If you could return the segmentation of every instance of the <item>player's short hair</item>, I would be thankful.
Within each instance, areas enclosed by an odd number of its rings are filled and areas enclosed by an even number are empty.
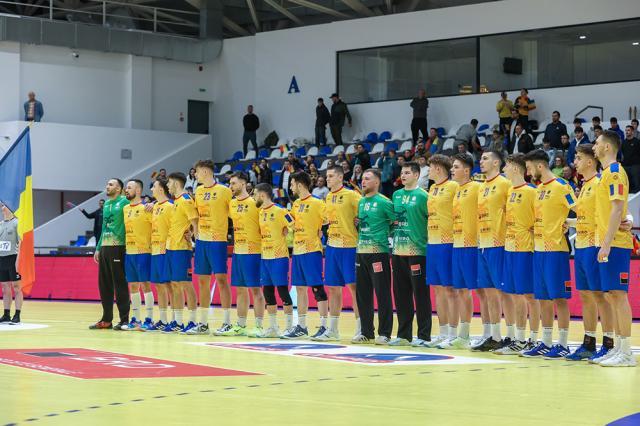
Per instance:
[[[437,154],[432,156],[429,160],[429,166],[439,166],[443,168],[448,172],[451,168],[452,164],[450,157],[441,154]]]
[[[504,157],[502,152],[501,151],[490,149],[492,150],[487,150],[483,152],[490,154],[494,159],[499,160],[501,166],[504,161]]]
[[[290,178],[291,180],[295,180],[296,182],[301,184],[307,188],[308,189],[310,189],[312,183],[311,178],[309,174],[303,171],[300,171],[293,173]]]
[[[139,186],[141,190],[144,188],[144,184],[141,180],[137,179],[130,179],[129,182],[133,182],[138,186]]]
[[[343,176],[344,176],[344,171],[342,167],[343,166],[339,166],[335,165],[327,169],[327,173],[328,171],[332,171],[338,175]]]
[[[544,163],[545,167],[549,168],[549,158],[548,156],[544,151],[540,149],[535,149],[537,150],[530,151],[529,153],[525,154],[524,158],[525,162],[529,162]]]
[[[273,198],[273,189],[271,185],[267,183],[260,183],[255,186],[254,191],[266,194],[271,201]]]
[[[376,177],[377,179],[377,180],[381,181],[382,176],[380,170],[372,168],[369,168],[362,173],[370,173]]]
[[[186,183],[186,177],[184,173],[180,172],[174,172],[168,175],[168,180],[175,180],[179,182],[184,187]]]
[[[234,172],[230,177],[230,179],[233,178],[244,181],[246,183],[250,182],[249,181],[249,178],[246,172],[238,171],[236,172]]]
[[[595,160],[596,159],[595,154],[593,150],[593,144],[581,144],[576,147],[576,152],[579,153],[583,154],[590,157]]]
[[[469,154],[455,154],[457,155],[453,156],[453,161],[459,161],[466,168],[470,170],[472,170],[474,166],[474,161]]]
[[[210,170],[214,172],[215,165],[213,161],[209,159],[205,160],[200,160],[195,163],[194,168],[205,168]]]
[[[600,137],[604,140],[602,141],[610,145],[615,148],[616,152],[620,151],[621,145],[621,141],[619,135],[615,131],[611,130],[605,130]]]
[[[113,177],[109,180],[115,180],[122,191],[123,188],[124,190],[124,183],[121,179]]]
[[[168,180],[164,178],[158,178],[154,181],[158,182],[159,185],[163,192],[166,197],[170,197],[170,192],[168,186]]]
[[[513,164],[519,167],[523,172],[523,173],[526,172],[526,166],[525,155],[521,153],[515,153],[510,155],[506,158],[506,162],[509,163]]]
[[[402,166],[402,168],[410,168],[412,173],[420,173],[420,167],[418,163],[414,161],[408,161],[410,162],[405,162]]]

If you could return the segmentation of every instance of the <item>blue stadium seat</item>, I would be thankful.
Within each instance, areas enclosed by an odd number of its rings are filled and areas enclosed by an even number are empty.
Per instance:
[[[378,140],[378,134],[374,132],[372,132],[368,134],[365,140],[369,142],[377,142]]]
[[[295,155],[297,157],[302,157],[306,156],[306,149],[305,147],[301,147],[297,149],[296,148]]]
[[[370,152],[372,148],[370,143],[365,142],[364,144],[363,142],[363,145],[366,151],[369,152]]]
[[[232,158],[228,161],[236,161],[241,160],[244,156],[243,152],[241,151],[237,151],[233,154]]]
[[[280,185],[281,179],[281,173],[275,173],[273,176],[273,187],[277,187]]]
[[[87,242],[86,236],[78,236],[78,238],[74,245],[74,246],[79,247],[85,246]]]
[[[438,137],[442,137],[444,136],[446,132],[445,128],[441,127],[438,127],[437,130]]]
[[[397,151],[399,146],[397,142],[394,141],[392,142],[387,143],[385,148],[385,152],[387,152],[391,149],[393,149]]]
[[[270,167],[273,172],[277,172],[281,170],[283,162],[281,161],[271,161],[270,163]]]
[[[270,154],[269,150],[265,148],[261,148],[258,154],[258,159],[260,159],[267,158]]]
[[[330,146],[326,146],[321,147],[319,153],[320,155],[327,156],[331,154],[332,153],[332,149]]]
[[[383,142],[391,139],[391,132],[387,131],[383,131],[379,136],[378,140],[379,142]]]
[[[244,171],[245,169],[245,168],[244,164],[240,163],[236,163],[232,168],[233,171]]]
[[[487,124],[481,124],[477,129],[477,133],[480,134],[484,133],[489,130],[489,127],[491,127]]]

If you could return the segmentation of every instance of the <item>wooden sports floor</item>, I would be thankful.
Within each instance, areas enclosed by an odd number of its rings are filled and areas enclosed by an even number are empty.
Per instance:
[[[640,368],[605,368],[582,363],[528,359],[458,351],[349,345],[354,323],[352,313],[345,313],[341,322],[342,341],[336,344],[293,341],[170,335],[136,332],[90,331],[86,327],[99,316],[99,304],[28,301],[24,309],[25,327],[3,326],[0,332],[0,424],[67,425],[163,425],[167,424],[270,425],[528,425],[640,425]],[[573,321],[570,341],[581,341],[582,325]],[[633,346],[640,346],[640,324],[634,324]],[[214,326],[220,325],[221,311],[214,309]],[[315,328],[319,318],[314,311],[308,321]],[[472,334],[480,333],[479,319],[474,319]]]

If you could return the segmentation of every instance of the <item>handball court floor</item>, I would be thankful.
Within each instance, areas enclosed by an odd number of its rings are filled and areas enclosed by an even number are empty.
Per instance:
[[[46,302],[28,301],[25,306],[23,326],[0,326],[0,424],[68,425],[217,424],[373,425],[414,424],[453,425],[534,425],[552,422],[561,425],[640,425],[640,368],[606,368],[585,364],[432,349],[396,348],[348,344],[355,324],[350,311],[341,317],[342,342],[328,343],[205,336],[166,335],[159,333],[91,331],[86,327],[100,315],[98,303]],[[573,321],[570,340],[577,343],[582,337],[581,322]],[[633,323],[633,346],[640,346],[640,324]],[[312,333],[319,319],[314,311],[308,320]],[[474,317],[471,334],[479,334],[481,323]],[[220,325],[221,311],[214,308],[213,325]],[[434,331],[439,326],[434,316]],[[252,314],[248,326],[253,326]]]

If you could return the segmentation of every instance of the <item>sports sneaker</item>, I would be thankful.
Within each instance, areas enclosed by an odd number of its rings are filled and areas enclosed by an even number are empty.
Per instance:
[[[296,325],[295,328],[288,333],[284,334],[279,337],[282,339],[290,339],[307,338],[308,336],[308,331],[306,327],[303,327],[299,325]]]
[[[196,328],[197,326],[196,322],[190,321],[188,323],[180,332],[186,334],[191,330]]]
[[[524,348],[520,351],[519,356],[523,356],[523,353],[532,349],[536,346],[537,346],[537,343],[532,341],[531,339],[528,339],[525,344]]]
[[[0,323],[7,323],[11,322],[11,318],[9,314],[5,314],[1,317],[0,318]]]
[[[222,326],[213,332],[213,335],[218,336],[224,336],[226,332],[230,331],[233,327],[231,324],[223,323]]]
[[[618,346],[609,350],[602,356],[589,361],[591,363],[595,364],[599,364],[604,361],[612,357],[616,356],[619,351],[619,346]]]
[[[551,348],[547,346],[543,343],[539,342],[535,347],[530,350],[523,352],[522,355],[524,357],[534,357],[543,356],[547,354],[551,349]]]
[[[261,327],[256,326],[251,330],[247,332],[247,337],[252,338],[256,338],[261,336],[259,335],[263,333],[263,328]]]
[[[446,340],[449,337],[446,335],[437,335],[439,336],[432,337],[431,341],[426,344],[427,347],[432,348],[436,348],[438,345],[439,344]]]
[[[582,344],[572,353],[566,356],[565,358],[570,361],[580,361],[585,360],[590,358],[594,355],[594,351],[589,350],[584,344]]]
[[[149,329],[153,326],[153,322],[152,319],[147,317],[143,323],[142,324],[140,328],[141,331],[149,331]]]
[[[473,336],[469,338],[470,347],[472,347],[480,345],[486,338],[487,337],[481,336]]]
[[[501,355],[519,355],[523,350],[528,342],[514,340],[510,345],[493,351],[494,354]]]
[[[174,320],[167,324],[163,330],[162,328],[162,332],[167,333],[180,332],[184,328],[183,325],[179,324]]]
[[[246,331],[246,326],[235,325],[231,327],[231,329],[216,335],[219,336],[231,337],[236,336],[246,336],[247,332]]]
[[[397,337],[395,338],[390,340],[388,343],[389,346],[411,346],[411,342],[409,340],[402,338]]]
[[[469,349],[470,345],[470,339],[468,339],[460,337],[456,337],[456,338],[450,341],[446,341],[447,345],[448,346],[444,347],[444,343],[439,345],[438,348],[441,349],[457,350],[462,349]]]
[[[418,338],[411,340],[411,346],[414,347],[424,347],[427,342],[428,341]]]
[[[565,357],[570,354],[570,350],[566,347],[559,344],[555,344],[557,345],[553,345],[548,353],[544,355],[544,359],[551,360],[559,359],[563,359]]]
[[[10,322],[10,324],[15,325],[20,324],[21,320],[20,319],[20,313],[16,312]]]
[[[133,316],[128,324],[124,324],[121,328],[121,330],[126,331],[133,331],[139,329],[142,325],[140,321],[139,321],[134,317]]]
[[[502,347],[502,343],[494,340],[493,339],[492,337],[488,337],[479,345],[471,348],[472,351],[479,352],[487,352],[496,350],[501,348]]]
[[[209,333],[209,328],[208,324],[197,323],[194,327],[189,328],[189,326],[185,327],[184,333],[188,335],[208,335]]]
[[[351,339],[351,343],[354,344],[366,344],[370,343],[370,339],[365,336],[361,334],[358,334]]]
[[[608,354],[612,349],[610,349],[602,345],[600,349],[596,352],[588,359],[589,363],[595,363],[594,361],[597,359],[601,358]]]
[[[162,331],[167,325],[168,324],[161,321],[159,321],[154,324],[153,324],[149,327],[148,327],[146,331],[151,331],[149,332],[158,331]]]
[[[380,335],[375,338],[374,343],[377,345],[388,345],[390,341],[390,337]]]
[[[508,337],[505,337],[500,341],[501,345],[502,348],[510,346],[510,345],[515,341]]]
[[[629,352],[618,351],[617,354],[601,362],[600,361],[600,366],[607,367],[637,367],[637,362],[634,355]]]
[[[340,339],[340,335],[336,332],[330,331],[332,330],[327,329],[322,335],[316,337],[316,336],[311,337],[312,342],[313,341],[339,341]]]
[[[263,338],[279,338],[281,335],[279,330],[278,327],[270,327],[265,329],[256,337]]]
[[[450,336],[448,337],[437,345],[436,348],[441,349],[446,349],[450,348],[451,343],[456,339],[456,337]]]
[[[324,334],[325,334],[328,329],[324,326],[319,326],[315,334],[312,336],[311,337],[312,341],[315,338],[319,337]]]
[[[89,326],[89,329],[93,330],[108,329],[112,329],[112,323],[110,322],[100,321],[96,323]]]
[[[113,326],[113,330],[118,331],[125,331],[127,326],[129,325],[129,323],[122,321],[117,324]]]

